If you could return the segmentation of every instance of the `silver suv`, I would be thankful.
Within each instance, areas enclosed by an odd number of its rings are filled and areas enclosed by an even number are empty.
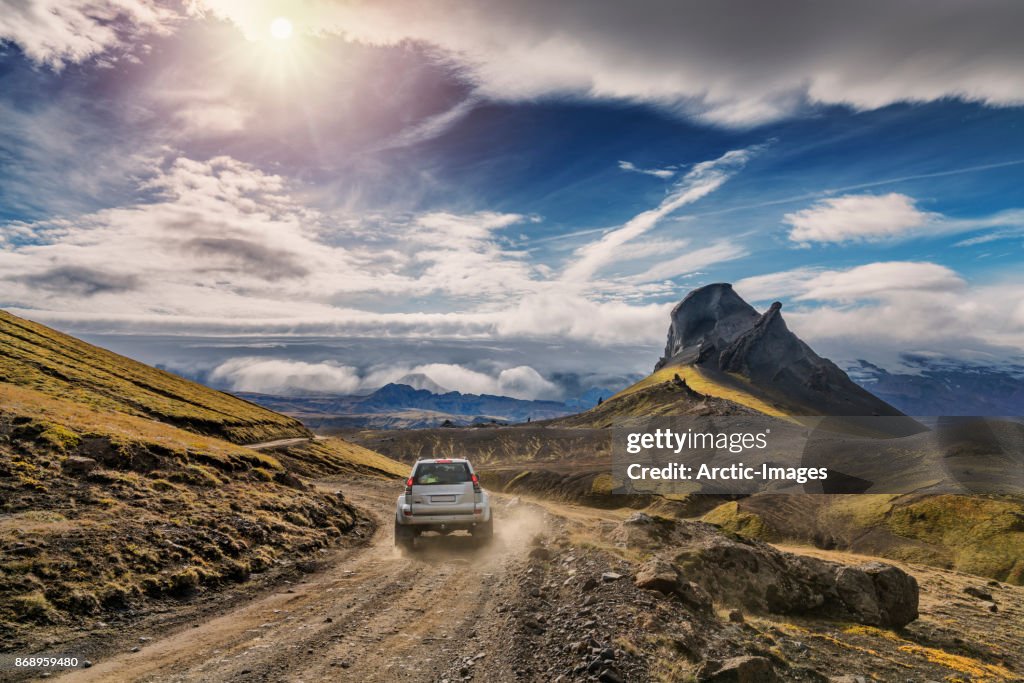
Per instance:
[[[403,549],[412,550],[415,538],[425,531],[434,531],[445,535],[457,530],[468,530],[475,537],[487,543],[493,536],[493,519],[488,493],[482,489],[468,459],[432,459],[416,461],[406,482],[405,492],[397,499],[395,519],[395,545]]]

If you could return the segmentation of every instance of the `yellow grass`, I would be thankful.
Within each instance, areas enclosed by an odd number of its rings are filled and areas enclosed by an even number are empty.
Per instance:
[[[714,381],[696,367],[687,365],[685,366],[669,366],[655,372],[611,397],[609,401],[670,381],[677,373],[693,389],[699,393],[731,401],[770,416],[787,417],[786,413],[779,408],[749,393],[733,387],[724,386]]]

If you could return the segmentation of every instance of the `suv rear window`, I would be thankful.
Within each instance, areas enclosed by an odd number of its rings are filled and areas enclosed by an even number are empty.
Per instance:
[[[469,482],[471,478],[469,467],[466,463],[458,462],[454,463],[420,463],[416,469],[414,476],[414,485],[448,485]]]

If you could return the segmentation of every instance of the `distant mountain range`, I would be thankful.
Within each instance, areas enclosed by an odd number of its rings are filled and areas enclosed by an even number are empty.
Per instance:
[[[1017,366],[1007,367],[983,367],[947,360],[937,360],[909,356],[902,358],[909,371],[902,373],[893,373],[862,359],[849,370],[850,376],[860,385],[906,414],[918,416],[1024,416],[1024,368]]]
[[[367,395],[332,395],[282,396],[252,393],[238,393],[241,398],[299,419],[308,427],[319,432],[356,428],[390,429],[515,423],[555,418],[590,409],[614,391],[593,387],[580,396],[566,401],[530,400],[502,396],[467,394],[445,390],[426,375],[419,374],[406,376]]]

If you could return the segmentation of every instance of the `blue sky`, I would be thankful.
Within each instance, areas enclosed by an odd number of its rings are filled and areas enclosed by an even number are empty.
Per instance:
[[[136,0],[0,3],[0,306],[236,390],[361,390],[427,367],[448,388],[551,398],[646,371],[660,354],[671,306],[696,285],[727,280],[759,308],[779,298],[790,326],[821,352],[843,363],[861,357],[891,368],[909,351],[997,366],[1019,362],[1024,338],[1024,53],[1012,28],[1024,19],[1014,3],[902,3],[873,7],[836,3],[566,3],[246,2],[211,0],[184,5]],[[269,30],[283,18],[288,36]]]

